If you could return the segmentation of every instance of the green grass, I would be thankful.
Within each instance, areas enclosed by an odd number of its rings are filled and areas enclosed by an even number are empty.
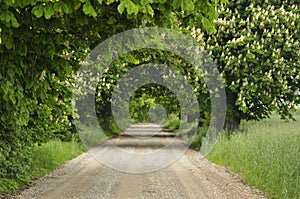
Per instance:
[[[12,193],[19,189],[23,188],[35,178],[42,176],[50,172],[60,165],[84,152],[86,150],[84,146],[79,143],[74,141],[70,142],[63,142],[56,140],[47,143],[41,146],[37,146],[33,148],[33,161],[30,170],[31,171],[28,175],[28,179],[24,182],[17,179],[0,179],[0,195],[5,194]]]
[[[223,136],[215,146],[208,156],[208,159],[218,164],[229,166],[232,171],[240,173],[243,177],[244,182],[251,184],[264,191],[271,197],[280,198],[300,198],[300,113],[298,112],[294,117],[299,121],[291,122],[285,122],[280,120],[279,116],[272,116],[271,119],[267,119],[259,122],[244,122],[242,130],[229,137]]]
[[[46,144],[42,146],[38,147],[35,148],[34,152],[34,156],[32,168],[32,177],[38,177],[46,174],[53,170],[60,165],[64,164],[66,161],[72,159],[77,156],[84,152],[86,150],[84,146],[81,144],[74,141],[70,142],[52,141],[51,141]]]

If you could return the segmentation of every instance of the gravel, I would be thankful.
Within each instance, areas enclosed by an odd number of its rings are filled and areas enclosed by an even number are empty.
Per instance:
[[[72,198],[76,199],[113,198],[145,198],[150,199],[154,198],[169,199],[173,198],[218,199],[263,199],[268,198],[262,192],[250,186],[243,183],[240,176],[227,170],[226,168],[216,165],[210,162],[197,152],[189,149],[173,164],[151,172],[143,173],[131,173],[119,171],[106,166],[98,162],[90,152],[85,153],[68,162],[47,175],[35,180],[30,187],[21,191],[17,195],[11,196],[6,196],[3,198],[16,199],[63,199]],[[165,136],[145,139],[143,139],[143,144],[138,146],[135,144],[136,138],[129,136],[121,139],[117,138],[111,141],[117,145],[126,147],[126,150],[140,154],[152,152],[150,150],[157,150],[158,142],[162,145],[169,143],[170,138]],[[147,169],[151,160],[139,163],[140,159],[135,159],[135,156],[131,156],[125,164],[123,168],[134,168],[139,164]],[[93,153],[101,150],[105,151],[104,155],[116,161],[117,154],[114,148],[107,148],[103,149],[105,145],[92,150]],[[173,142],[177,145],[166,149],[165,154],[173,154],[178,146],[178,142]],[[131,143],[130,145],[123,143],[126,142]]]

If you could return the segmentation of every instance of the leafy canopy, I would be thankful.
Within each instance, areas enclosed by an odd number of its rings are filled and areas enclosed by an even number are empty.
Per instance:
[[[273,1],[261,3],[260,1],[242,1],[231,2],[219,10],[220,16],[215,22],[217,33],[212,35],[208,35],[197,29],[192,29],[192,34],[198,41],[204,45],[217,64],[226,84],[228,105],[227,117],[228,121],[236,119],[259,120],[268,116],[273,112],[278,112],[284,118],[291,118],[293,109],[300,104],[299,90],[300,86],[300,50],[299,39],[300,19],[299,4],[293,1]],[[234,99],[229,99],[230,95]]]
[[[43,143],[54,137],[66,137],[72,129],[71,119],[72,115],[72,86],[74,74],[89,51],[102,41],[115,34],[132,28],[149,26],[164,27],[179,31],[181,26],[186,27],[192,24],[210,33],[215,31],[212,21],[218,16],[214,7],[225,0],[202,0],[198,1],[188,0],[99,0],[95,1],[85,0],[0,0],[0,99],[1,103],[0,112],[0,179],[17,177],[23,181],[26,177],[26,169],[29,169],[30,161],[30,147],[35,143]]]

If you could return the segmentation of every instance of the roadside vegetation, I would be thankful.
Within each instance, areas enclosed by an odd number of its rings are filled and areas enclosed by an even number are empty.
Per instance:
[[[52,139],[58,138],[64,141],[69,138],[70,134],[75,133],[74,122],[79,112],[83,112],[89,103],[74,108],[74,104],[78,105],[81,99],[74,96],[74,94],[86,94],[91,89],[83,87],[93,80],[89,72],[79,76],[83,78],[76,78],[80,86],[74,85],[75,77],[91,50],[98,44],[116,34],[138,27],[161,27],[184,32],[183,30],[191,25],[199,27],[208,33],[216,32],[213,22],[218,17],[216,8],[225,2],[215,0],[213,4],[208,1],[177,0],[171,1],[148,1],[140,0],[136,1],[102,0],[98,1],[82,0],[63,1],[59,0],[52,1],[46,0],[5,0],[0,3],[0,105],[0,186],[1,192],[8,192],[18,186],[15,178],[24,183],[31,177],[33,157],[37,156],[32,149],[36,145],[48,146],[48,141],[52,146]],[[151,62],[159,53],[148,50],[149,56],[142,47],[135,52],[126,54],[113,62],[107,72],[111,72],[111,78],[102,79],[99,83],[99,88],[96,100],[98,106],[96,110],[99,121],[105,132],[112,133],[119,131],[112,122],[110,106],[110,91],[122,75],[135,65]],[[80,119],[87,127],[91,122],[91,114],[80,114]],[[92,138],[96,135],[87,135],[89,144],[94,144]],[[118,49],[124,47],[124,42],[112,47]],[[172,55],[167,56],[160,55],[167,62]],[[110,60],[112,54],[108,53],[104,60]],[[140,59],[135,59],[134,54]],[[46,157],[51,157],[48,153]]]
[[[59,166],[63,164],[67,161],[81,154],[86,150],[84,146],[78,142],[74,140],[67,142],[63,142],[58,140],[54,140],[40,146],[34,146],[32,150],[32,155],[30,160],[31,162],[30,168],[30,172],[27,173],[26,177],[22,177],[21,179],[17,178],[8,179],[0,178],[0,195],[5,194],[12,193],[19,189],[29,186],[33,179],[44,175],[52,171]]]
[[[75,0],[69,1],[55,0],[0,0],[0,129],[0,193],[6,193],[26,185],[31,179],[43,174],[84,151],[81,145],[70,138],[76,133],[75,120],[81,119],[80,129],[85,130],[81,135],[86,145],[93,146],[107,137],[113,137],[120,132],[112,113],[112,92],[122,76],[135,67],[145,64],[167,65],[180,72],[191,86],[201,106],[199,111],[210,116],[212,96],[220,96],[218,87],[209,88],[207,82],[223,81],[226,94],[226,112],[225,129],[233,135],[228,137],[224,136],[209,156],[211,160],[224,165],[230,165],[234,171],[243,173],[245,181],[267,191],[270,195],[285,198],[300,198],[299,189],[299,122],[284,123],[276,116],[261,122],[240,123],[244,120],[261,120],[275,112],[283,118],[291,119],[291,112],[296,104],[300,104],[299,90],[300,84],[300,39],[299,35],[300,9],[297,1],[275,0],[264,1],[252,0],[229,1],[225,0],[169,0],[155,0],[151,1],[139,0]],[[114,35],[139,27],[163,27],[191,36],[205,49],[215,63],[222,78],[213,79],[210,70],[206,71],[206,56],[198,62],[202,68],[192,63],[181,55],[158,48],[140,48],[120,56],[116,53],[107,53],[102,60],[116,59],[103,72],[100,76],[91,77],[90,64],[84,64],[89,52],[97,45]],[[176,118],[181,114],[179,101],[171,89],[153,84],[148,84],[137,89],[129,104],[130,114],[134,122],[158,121],[167,118],[167,125],[172,131],[182,126],[185,131],[179,132],[187,141],[197,125],[181,122]],[[191,145],[195,149],[200,149],[205,132],[205,127],[199,131]],[[92,112],[96,112],[99,121],[94,121],[86,95],[95,97],[96,105]],[[182,47],[191,45],[179,39],[171,42],[175,52],[180,52]],[[120,42],[116,45],[109,47],[107,52],[116,52],[128,44]],[[100,135],[91,127],[94,122],[98,122],[107,136]],[[149,39],[158,42],[171,39],[162,34]],[[169,72],[158,76],[173,78],[173,74]],[[174,78],[172,84],[176,85],[180,79]],[[95,80],[99,81],[97,85],[89,84]],[[89,57],[95,61],[93,52]],[[117,103],[117,109],[124,107]],[[200,50],[194,48],[196,55]],[[97,58],[97,65],[102,66]],[[298,112],[296,116],[300,120]],[[63,141],[52,141],[58,139]]]
[[[248,183],[264,191],[269,195],[276,198],[286,198],[293,199],[300,198],[300,121],[300,110],[295,115],[296,121],[286,122],[281,120],[279,116],[275,115],[268,119],[257,122],[251,121],[242,123],[242,129],[236,133],[229,136],[224,135],[215,146],[208,156],[208,159],[220,165],[228,166],[230,170],[241,174],[244,182]]]

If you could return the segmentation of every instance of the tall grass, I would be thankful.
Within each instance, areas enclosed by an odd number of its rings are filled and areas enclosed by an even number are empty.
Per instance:
[[[299,112],[294,117],[298,120],[294,122],[285,122],[280,120],[279,116],[272,116],[271,119],[267,119],[259,122],[245,122],[243,125],[243,130],[234,134],[229,137],[223,136],[208,156],[208,159],[219,164],[229,166],[235,172],[241,173],[245,182],[251,184],[264,191],[270,196],[278,198],[300,198],[300,116]]]
[[[60,165],[84,152],[86,150],[83,145],[75,141],[68,142],[64,142],[57,140],[53,140],[41,146],[35,146],[33,149],[32,162],[30,170],[27,180],[11,179],[0,179],[0,199],[2,194],[6,194],[15,192],[16,190],[25,187],[33,179],[39,177],[48,173],[53,170]]]
[[[71,159],[79,155],[85,151],[85,147],[81,144],[75,141],[69,142],[62,142],[57,140],[53,140],[41,146],[35,148],[33,152],[34,156],[33,157],[33,163],[31,168],[32,172],[31,175],[33,178],[41,176],[46,174],[53,170],[60,165],[64,164],[66,161]]]

